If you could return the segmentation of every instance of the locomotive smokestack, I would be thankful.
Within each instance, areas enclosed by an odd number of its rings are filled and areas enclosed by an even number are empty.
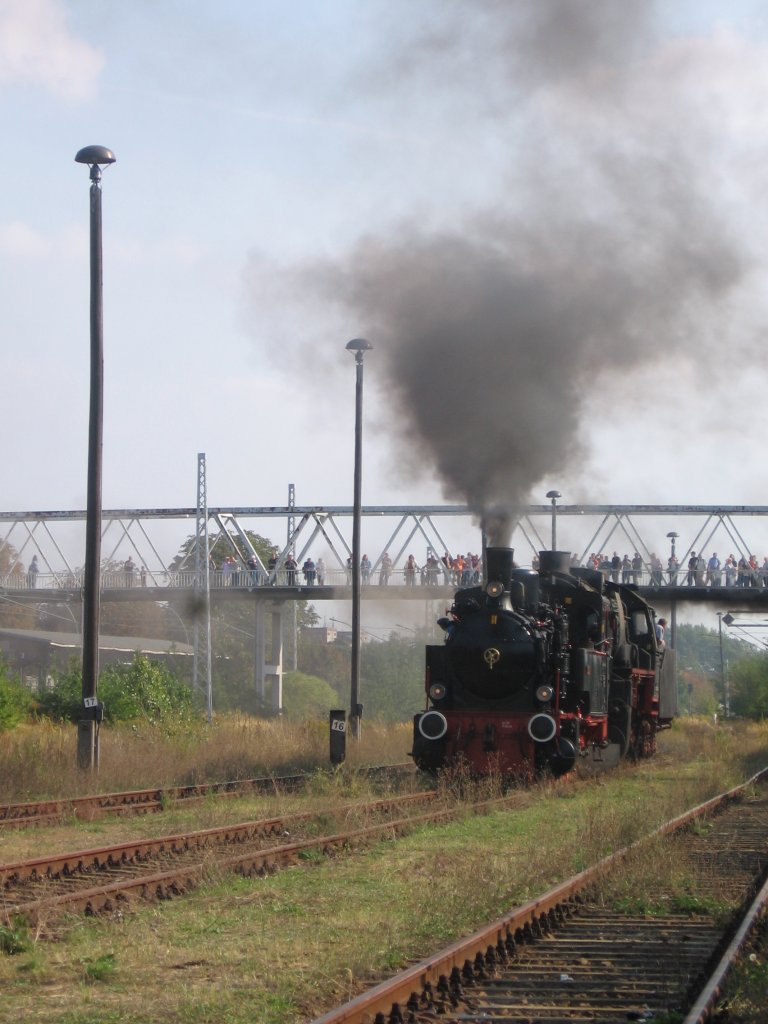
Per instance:
[[[495,580],[502,582],[505,588],[509,589],[510,582],[515,568],[514,557],[514,549],[505,547],[487,547],[485,551],[485,577],[486,583]]]
[[[555,551],[548,550],[539,552],[539,563],[541,572],[549,573],[553,572],[566,573],[570,572],[571,553],[564,551]]]

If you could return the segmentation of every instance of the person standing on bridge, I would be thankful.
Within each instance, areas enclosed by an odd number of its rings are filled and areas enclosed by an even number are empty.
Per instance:
[[[611,578],[613,582],[617,583],[619,582],[621,566],[621,559],[617,551],[614,551],[611,560]]]
[[[708,561],[707,566],[707,581],[711,587],[716,588],[721,586],[722,582],[722,573],[721,564],[716,552],[714,552]]]
[[[370,560],[367,554],[364,554],[361,560],[361,584],[366,585],[370,584],[372,565]]]
[[[695,577],[697,587],[704,587],[706,584],[706,569],[707,563],[701,551],[697,560]]]
[[[696,579],[696,571],[698,560],[695,551],[692,551],[688,563],[688,568],[686,585],[690,587],[695,585]]]
[[[379,578],[379,586],[387,586],[392,572],[393,566],[392,558],[386,550],[381,558]]]
[[[323,558],[321,556],[317,561],[316,565],[317,579],[318,586],[324,586],[326,581],[326,565]]]
[[[725,587],[732,587],[736,585],[737,573],[737,568],[736,561],[733,555],[730,554],[727,559],[725,565]]]
[[[668,560],[668,570],[669,586],[677,586],[679,562],[675,554],[671,554]]]
[[[287,585],[292,587],[296,585],[296,581],[298,566],[295,557],[290,552],[284,563],[287,574]]]
[[[276,582],[278,559],[278,550],[274,548],[268,560],[267,567],[268,574],[270,585],[274,586]]]
[[[419,568],[412,553],[408,557],[405,568],[405,583],[409,586],[414,586],[416,581],[416,575],[419,570]]]
[[[632,580],[632,563],[627,553],[626,552],[621,562],[622,574],[622,584],[630,584]]]
[[[134,583],[135,564],[130,555],[124,564],[124,569],[125,587],[133,587]]]
[[[634,554],[632,561],[633,581],[632,581],[635,586],[639,585],[643,566],[643,561],[641,556],[637,550]]]
[[[28,586],[32,589],[36,588],[36,582],[39,569],[36,555],[34,555],[28,568],[27,577]]]
[[[652,552],[650,560],[651,572],[651,578],[650,582],[652,587],[660,587],[662,584],[662,564],[661,559],[657,556],[655,552]]]
[[[307,585],[314,586],[316,577],[316,566],[311,556],[308,556],[302,567],[302,571]]]

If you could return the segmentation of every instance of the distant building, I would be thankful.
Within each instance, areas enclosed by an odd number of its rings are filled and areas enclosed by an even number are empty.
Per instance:
[[[338,630],[337,635],[336,642],[341,645],[352,645],[352,630]],[[361,644],[370,642],[375,638],[363,630],[361,630],[360,637]]]
[[[301,634],[302,638],[310,642],[324,644],[336,643],[339,635],[337,630],[331,627],[323,626],[321,627],[306,627],[302,629]]]
[[[16,673],[29,687],[44,686],[48,678],[55,673],[66,669],[73,657],[82,658],[81,635],[51,631],[0,628],[0,653],[11,671]],[[109,665],[130,663],[137,652],[149,659],[172,664],[175,659],[181,658],[185,661],[194,655],[194,648],[186,644],[151,638],[99,636],[99,663],[101,668]]]

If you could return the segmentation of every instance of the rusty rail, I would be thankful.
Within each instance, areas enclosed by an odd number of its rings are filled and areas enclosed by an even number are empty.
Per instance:
[[[768,778],[768,769],[764,769],[742,784],[680,815],[656,829],[647,837],[604,858],[596,864],[554,887],[541,896],[516,908],[465,938],[459,940],[393,977],[369,989],[347,1003],[316,1018],[311,1024],[392,1024],[439,1015],[442,1020],[451,1020],[451,1009],[459,1004],[463,991],[469,990],[515,956],[517,944],[536,935],[546,934],[580,909],[585,890],[610,869],[653,837],[671,834],[696,819],[737,798],[748,788]],[[462,1020],[489,1019],[481,1015],[477,1018],[463,1009]]]
[[[292,792],[300,790],[306,783],[309,776],[305,772],[300,774],[268,776],[252,779],[156,788],[31,802],[0,805],[0,827],[27,827],[34,824],[47,824],[71,817],[80,820],[93,820],[103,815],[160,812],[174,804],[202,801],[214,795],[234,797],[273,791]],[[373,776],[402,773],[415,774],[412,763],[356,768],[359,772]]]

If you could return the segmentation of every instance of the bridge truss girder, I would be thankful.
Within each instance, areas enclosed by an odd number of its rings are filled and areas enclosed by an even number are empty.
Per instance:
[[[247,506],[207,508],[204,525],[196,508],[103,511],[102,548],[106,562],[124,561],[130,554],[152,576],[162,576],[186,542],[207,527],[211,552],[255,557],[261,570],[267,571],[250,541],[248,534],[276,535],[271,525],[284,527],[285,545],[278,549],[278,570],[292,551],[300,564],[307,555],[322,548],[334,567],[344,569],[352,550],[351,538],[353,514],[352,506]],[[716,543],[740,556],[768,554],[768,506],[626,505],[562,505],[555,510],[559,535],[566,538],[562,545],[577,554],[581,562],[591,553],[623,548],[639,551],[647,563],[655,550],[663,559],[668,551],[668,532],[678,533],[676,552],[682,564],[693,550],[706,553]],[[36,554],[43,570],[63,577],[76,573],[83,556],[86,513],[82,511],[0,512],[0,572],[22,571]],[[459,554],[445,539],[444,520],[463,520],[476,537],[460,550],[481,549],[480,529],[467,506],[366,506],[362,511],[364,532],[369,521],[387,521],[386,540],[370,552],[374,573],[387,550],[396,566],[402,563],[409,548],[422,541],[426,552]],[[549,504],[526,507],[515,520],[510,542],[521,564],[529,564],[535,553],[548,547],[553,509]],[[169,543],[169,524],[178,524],[178,533]],[[193,562],[197,544],[189,546],[189,557]],[[165,536],[162,541],[154,534],[162,526]],[[194,523],[195,535],[183,530]]]

